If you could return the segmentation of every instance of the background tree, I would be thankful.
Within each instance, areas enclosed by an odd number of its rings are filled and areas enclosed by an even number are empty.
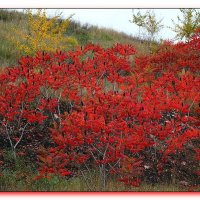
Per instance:
[[[179,39],[188,41],[191,37],[195,30],[200,27],[200,14],[199,10],[195,9],[180,9],[180,11],[183,17],[177,16],[177,24],[173,19],[172,21],[174,25],[173,29],[172,27],[171,29],[175,32],[176,32],[176,39]]]
[[[155,42],[155,37],[160,31],[164,26],[162,24],[162,18],[161,20],[157,20],[155,14],[152,10],[148,10],[143,14],[142,14],[139,9],[138,12],[135,14],[133,9],[133,13],[132,20],[130,20],[131,23],[136,24],[139,28],[139,36],[140,34],[140,29],[142,28],[146,31],[148,35],[148,39],[150,42],[150,47],[149,45],[151,52],[153,47],[152,41],[153,42]]]
[[[12,41],[16,46],[19,51],[23,54],[34,55],[36,52],[41,51],[45,51],[52,52],[56,50],[56,49],[63,50],[69,49],[69,48],[77,45],[78,44],[77,40],[73,37],[66,36],[64,35],[69,25],[71,16],[69,16],[66,20],[62,20],[61,18],[61,14],[59,14],[54,17],[50,19],[48,18],[45,10],[43,9],[38,9],[35,15],[34,15],[32,10],[29,9],[25,11],[28,16],[27,21],[27,28],[22,30],[18,30],[17,28],[14,28],[14,33],[19,36],[17,37],[12,37]]]
[[[134,15],[134,10],[133,8],[133,13],[132,20],[129,20],[130,22],[136,24],[139,28],[139,37],[141,33],[141,28],[143,28],[145,24],[145,20],[147,16],[146,15],[145,13],[143,16],[138,8],[138,12],[135,14]]]

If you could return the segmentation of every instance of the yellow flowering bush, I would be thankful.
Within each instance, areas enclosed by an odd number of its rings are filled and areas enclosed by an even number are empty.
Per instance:
[[[69,25],[71,16],[69,17],[65,20],[61,20],[61,15],[58,15],[52,18],[51,19],[47,18],[46,11],[43,9],[38,9],[36,14],[34,15],[33,16],[33,11],[29,9],[30,10],[26,10],[26,13],[28,17],[27,20],[27,25],[25,29],[20,29],[16,27],[14,29],[14,34],[12,38],[12,42],[16,45],[16,47],[20,52],[20,53],[28,55],[34,55],[36,52],[41,51],[46,51],[51,52],[56,50],[57,49],[61,50],[65,50],[75,46],[79,43],[77,41],[74,37],[64,36],[64,34]]]

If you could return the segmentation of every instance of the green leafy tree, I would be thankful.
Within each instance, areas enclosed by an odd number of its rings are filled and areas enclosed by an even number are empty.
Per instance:
[[[177,17],[178,22],[176,24],[174,20],[172,20],[174,27],[170,29],[172,29],[175,33],[176,31],[176,39],[179,39],[188,41],[196,29],[200,27],[200,13],[198,9],[180,9],[180,11],[182,15],[182,17],[178,16]]]
[[[137,13],[134,13],[134,9],[133,12],[132,20],[130,20],[131,23],[136,24],[139,28],[139,35],[140,33],[140,29],[143,28],[146,32],[147,30],[148,35],[148,39],[151,41],[155,41],[155,37],[158,33],[164,26],[162,24],[162,18],[161,20],[157,20],[155,14],[152,10],[147,10],[143,15],[139,9]]]

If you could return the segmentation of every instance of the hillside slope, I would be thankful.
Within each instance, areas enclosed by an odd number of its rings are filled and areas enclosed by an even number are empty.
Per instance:
[[[106,48],[111,46],[116,43],[130,44],[134,46],[138,52],[143,52],[143,53],[148,51],[147,46],[148,41],[142,41],[138,39],[121,32],[113,31],[115,30],[105,28],[101,28],[87,24],[83,25],[77,22],[73,21],[69,24],[69,28],[66,31],[66,36],[72,36],[76,38],[81,46],[89,43],[98,44],[102,45],[102,47]],[[17,50],[11,41],[13,37],[17,37],[13,33],[13,28],[17,26],[17,29],[26,29],[27,17],[25,14],[15,11],[9,11],[4,9],[0,9],[0,66],[3,67],[12,65],[16,63],[18,58],[17,55]]]

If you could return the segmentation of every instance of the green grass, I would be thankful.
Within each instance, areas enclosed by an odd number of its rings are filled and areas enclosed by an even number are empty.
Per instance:
[[[5,170],[0,178],[0,191],[67,191],[75,191],[79,192],[84,191],[90,192],[89,191],[102,191],[100,187],[94,182],[92,186],[96,186],[94,189],[90,190],[87,186],[84,180],[80,177],[67,178],[55,176],[53,176],[49,179],[47,179],[33,180],[34,175],[32,174],[28,174],[29,171],[26,172],[27,176],[23,175],[26,173],[19,173],[19,171],[13,171]],[[106,187],[105,191],[114,192],[120,191],[135,192],[143,192],[141,191],[150,192],[156,192],[154,191],[161,192],[170,192],[187,191],[186,189],[182,188],[179,187],[175,185],[159,184],[152,186],[154,185],[147,184],[143,184],[139,187],[138,188],[127,186],[115,180],[109,180]]]
[[[145,191],[168,191],[172,192],[179,191],[186,191],[186,188],[181,188],[177,185],[159,184],[153,185],[144,183],[138,188],[133,187],[129,186],[126,186],[122,183],[116,180],[115,176],[110,176],[107,182],[105,190],[102,190],[102,187],[100,183],[100,177],[98,172],[94,169],[89,172],[84,172],[84,175],[87,179],[87,183],[81,174],[76,177],[62,177],[54,175],[47,179],[45,178],[37,180],[34,180],[34,178],[38,173],[34,163],[27,162],[22,158],[18,158],[15,163],[12,159],[11,151],[7,151],[4,156],[5,161],[8,165],[2,169],[0,167],[0,191],[78,191],[76,192],[83,191],[107,191],[111,192],[118,191],[131,191],[136,192]]]
[[[79,41],[80,45],[84,45],[88,43],[99,44],[104,48],[108,48],[112,46],[117,43],[128,44],[134,45],[138,52],[148,53],[148,41],[142,40],[138,38],[130,36],[122,32],[118,32],[108,28],[102,28],[95,26],[90,25],[88,24],[84,24],[82,25],[79,23],[72,21],[67,32],[68,36],[70,34],[75,37]]]
[[[10,12],[0,9],[0,67],[4,67],[11,66],[17,63],[19,52],[18,53],[15,47],[11,41],[11,37],[15,37],[15,35],[13,35],[13,29],[17,24],[18,29],[24,29],[25,27],[25,21],[26,23],[25,17],[22,16],[24,15],[15,11]]]

